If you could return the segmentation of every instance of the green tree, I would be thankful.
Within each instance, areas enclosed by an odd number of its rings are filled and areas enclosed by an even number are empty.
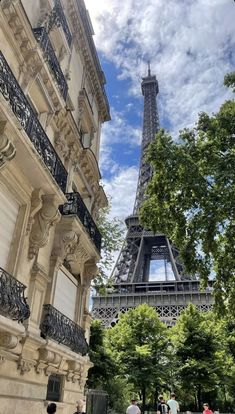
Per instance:
[[[234,137],[235,133],[235,103],[233,99],[224,103],[216,114],[210,116],[205,113],[201,113],[196,127],[192,130],[186,129],[180,132],[178,143],[174,141],[169,134],[162,130],[157,134],[156,140],[149,147],[147,158],[153,169],[153,176],[147,190],[148,197],[143,206],[141,213],[141,219],[145,227],[151,228],[155,231],[162,231],[171,239],[180,250],[186,273],[190,275],[199,275],[205,285],[211,273],[215,275],[214,293],[216,305],[221,314],[228,308],[235,315],[234,301],[235,297],[235,153]],[[226,85],[235,87],[235,72],[225,78]]]
[[[108,380],[113,377],[117,370],[117,367],[115,362],[112,358],[104,344],[105,338],[105,331],[102,326],[100,321],[94,320],[91,325],[90,344],[90,350],[89,354],[93,367],[89,369],[87,385],[88,387],[93,389],[102,388],[106,390]]]
[[[178,361],[177,375],[180,377],[180,382],[182,389],[188,393],[189,399],[195,397],[197,404],[197,410],[201,411],[202,405],[202,397],[215,390],[219,384],[223,382],[223,371],[222,367],[224,366],[223,353],[219,353],[220,348],[215,326],[212,322],[212,317],[198,311],[194,305],[190,304],[181,314],[174,328],[172,328],[172,340],[174,345],[176,357]]]
[[[91,389],[101,389],[107,391],[109,398],[109,408],[112,413],[120,413],[124,412],[130,399],[130,397],[133,393],[133,389],[132,384],[128,384],[127,379],[120,374],[120,369],[109,348],[108,342],[105,339],[107,332],[103,326],[102,326],[100,321],[96,320],[92,322],[90,340],[90,350],[89,354],[93,367],[90,368],[88,374],[87,387]]]
[[[98,264],[98,274],[93,281],[93,286],[99,291],[103,290],[104,292],[106,286],[112,283],[108,275],[110,270],[113,263],[113,253],[119,249],[123,241],[123,228],[122,224],[120,220],[116,218],[110,219],[109,215],[111,207],[111,203],[109,206],[102,209],[99,212],[97,223],[102,236],[102,240],[101,259]]]
[[[117,363],[120,368],[121,372],[127,379],[128,383],[133,384],[136,391],[142,398],[143,407],[145,408],[147,391],[158,381],[159,381],[164,372],[164,367],[166,363],[167,346],[168,340],[167,328],[159,319],[155,309],[144,304],[134,309],[131,309],[123,315],[121,315],[119,322],[112,328],[108,331],[107,338],[110,348]]]

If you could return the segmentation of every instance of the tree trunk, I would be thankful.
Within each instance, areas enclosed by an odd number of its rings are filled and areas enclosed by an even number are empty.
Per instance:
[[[155,388],[154,397],[154,409],[156,410],[157,409],[158,395],[158,390],[159,389]]]
[[[142,413],[144,414],[146,402],[146,389],[144,386],[141,391],[142,395]]]
[[[200,411],[202,410],[202,406],[201,391],[201,385],[198,385],[197,389],[197,393],[198,407],[197,406],[199,412]]]

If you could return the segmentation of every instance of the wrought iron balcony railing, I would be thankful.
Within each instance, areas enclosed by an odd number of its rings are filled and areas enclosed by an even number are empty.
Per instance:
[[[61,94],[65,100],[68,92],[68,86],[66,80],[62,71],[59,63],[48,35],[45,27],[39,27],[33,29],[34,35],[37,41],[39,42],[42,49],[45,57],[51,70],[53,73],[60,90]]]
[[[66,18],[61,4],[60,0],[55,0],[54,3],[55,3],[56,13],[59,18],[60,23],[62,27],[66,38],[69,46],[71,46],[72,40],[72,35],[68,26]]]
[[[50,172],[63,192],[66,192],[67,172],[40,123],[35,113],[27,99],[13,74],[1,51],[0,53],[0,91],[5,99],[9,104],[11,109],[25,131]]]
[[[91,239],[100,253],[101,247],[101,235],[94,221],[91,216],[91,215],[82,199],[82,198],[78,192],[72,193],[66,193],[66,195],[68,202],[60,206],[59,209],[62,215],[77,215],[80,220],[86,229]]]
[[[20,282],[4,270],[5,269],[0,268],[0,314],[6,317],[19,322],[23,322],[24,320],[28,319],[30,315],[30,311],[29,306],[26,301],[26,299],[24,295],[24,291],[26,287]]]
[[[53,340],[70,348],[74,352],[84,355],[88,353],[89,348],[85,338],[84,331],[82,328],[51,305],[49,304],[44,305],[42,320],[40,325],[41,333],[42,337],[46,339],[49,338]]]

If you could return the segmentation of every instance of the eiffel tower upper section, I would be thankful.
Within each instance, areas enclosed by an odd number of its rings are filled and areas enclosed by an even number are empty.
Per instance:
[[[150,165],[146,163],[144,158],[145,152],[150,142],[154,140],[155,136],[159,129],[159,118],[158,114],[156,97],[159,91],[158,82],[155,75],[151,75],[150,67],[149,65],[148,72],[148,76],[143,78],[142,79],[141,87],[144,98],[143,130],[142,137],[141,156],[138,183],[135,202],[134,207],[134,214],[138,213],[139,208],[143,202],[145,189],[151,177],[151,170]]]
[[[164,234],[155,234],[151,231],[145,229],[140,225],[138,216],[139,210],[145,198],[145,190],[151,178],[151,167],[145,160],[145,155],[149,144],[154,140],[159,128],[159,117],[157,107],[158,82],[155,75],[151,75],[150,64],[148,67],[148,75],[142,78],[141,88],[144,99],[143,127],[140,164],[138,182],[133,214],[126,218],[127,232],[126,239],[112,274],[115,283],[133,283],[155,281],[181,280],[182,268],[177,259],[178,255],[178,251]]]

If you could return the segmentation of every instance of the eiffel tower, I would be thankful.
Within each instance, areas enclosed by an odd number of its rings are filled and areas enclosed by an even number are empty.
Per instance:
[[[159,91],[157,77],[151,74],[149,63],[147,76],[142,78],[141,88],[144,99],[143,127],[139,176],[133,214],[126,218],[127,233],[126,238],[111,276],[114,283],[113,287],[104,295],[93,296],[93,303],[92,314],[94,318],[101,319],[106,327],[113,326],[118,320],[120,314],[144,302],[156,308],[161,320],[169,326],[173,325],[180,313],[189,303],[194,303],[201,311],[209,311],[212,305],[211,285],[202,293],[199,281],[186,276],[179,260],[179,251],[164,234],[157,233],[144,229],[139,222],[139,210],[145,198],[145,190],[151,178],[151,166],[145,162],[145,155],[148,145],[154,140],[159,128],[159,120],[156,97]]]

